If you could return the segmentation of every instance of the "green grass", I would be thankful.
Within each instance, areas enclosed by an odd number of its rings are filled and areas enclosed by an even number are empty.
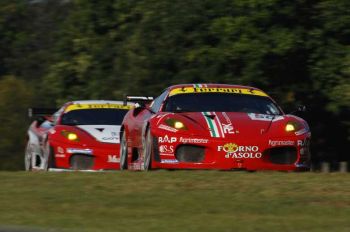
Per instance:
[[[0,172],[0,227],[7,227],[61,231],[172,231],[242,231],[249,232],[292,231],[328,231],[345,232],[350,231],[350,174],[342,174],[259,172],[254,173],[214,171],[156,171],[152,172],[79,173],[46,173]]]

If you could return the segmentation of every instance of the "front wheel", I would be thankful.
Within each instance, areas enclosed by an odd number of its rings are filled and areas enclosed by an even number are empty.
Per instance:
[[[128,154],[127,156],[128,151],[126,138],[126,134],[124,130],[122,137],[120,145],[120,170],[127,170],[128,168],[128,164],[127,160]]]
[[[33,149],[29,141],[28,142],[26,146],[24,161],[25,170],[27,171],[31,171],[32,169],[33,152]]]
[[[151,170],[152,170],[153,150],[153,137],[151,134],[151,132],[149,128],[146,133],[146,140],[145,138],[143,153],[144,151],[144,170],[148,171]]]
[[[45,151],[44,152],[41,166],[43,171],[49,171],[50,168],[54,168],[56,167],[55,163],[54,152],[54,148],[47,143],[45,147]]]

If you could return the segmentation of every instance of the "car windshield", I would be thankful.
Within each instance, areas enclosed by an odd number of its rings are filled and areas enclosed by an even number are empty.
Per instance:
[[[120,109],[84,109],[80,110],[73,110],[66,113],[62,115],[61,122],[62,125],[121,125],[123,119],[128,110]]]
[[[168,112],[238,112],[255,113],[275,115],[279,115],[282,113],[273,101],[269,98],[260,96],[244,94],[213,93],[190,93],[188,94],[180,94],[172,96],[167,99],[163,108],[163,111]]]

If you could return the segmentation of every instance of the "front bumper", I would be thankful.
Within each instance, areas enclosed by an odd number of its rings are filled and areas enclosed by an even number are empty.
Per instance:
[[[303,135],[290,137],[266,137],[246,140],[240,139],[233,140],[220,138],[206,138],[197,136],[196,139],[188,139],[181,136],[174,137],[170,136],[166,137],[159,135],[154,135],[156,147],[154,153],[154,160],[152,164],[154,168],[175,169],[214,169],[229,170],[234,169],[257,170],[305,171],[309,170],[310,158],[309,146],[311,134],[309,133]],[[186,152],[184,147],[189,147]]]
[[[55,167],[50,168],[50,171],[73,170],[95,171],[108,170],[119,170],[119,164],[120,160],[119,153],[120,144],[96,144],[92,145],[88,144],[69,144],[55,141],[51,141],[50,144],[53,149],[54,156],[55,160]]]

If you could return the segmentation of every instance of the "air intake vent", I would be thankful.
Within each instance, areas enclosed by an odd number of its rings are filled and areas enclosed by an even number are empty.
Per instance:
[[[297,151],[295,147],[287,146],[289,147],[278,147],[269,149],[266,153],[272,163],[279,164],[292,164],[296,162],[297,160]]]
[[[94,164],[94,157],[92,156],[87,155],[83,154],[73,154],[70,159],[70,163],[71,169],[78,170],[85,170],[92,169]]]
[[[182,145],[178,147],[175,154],[176,159],[181,162],[200,162],[204,160],[204,158],[205,148],[199,146],[187,145]]]

